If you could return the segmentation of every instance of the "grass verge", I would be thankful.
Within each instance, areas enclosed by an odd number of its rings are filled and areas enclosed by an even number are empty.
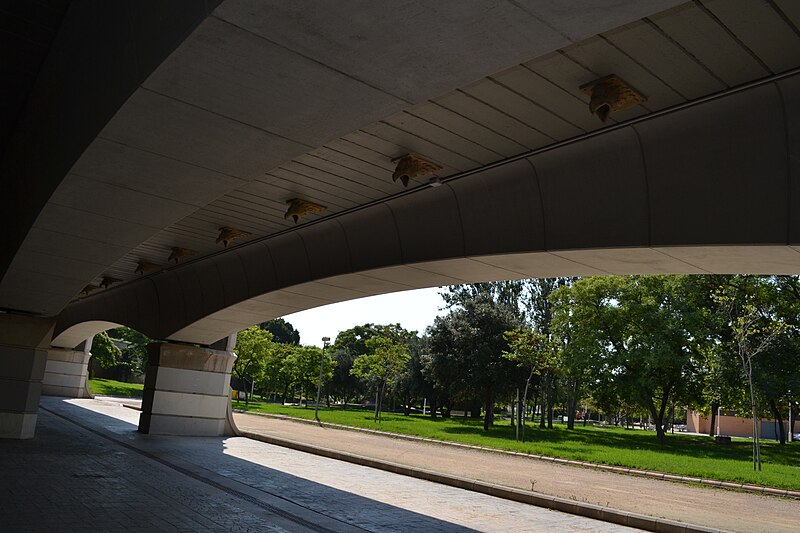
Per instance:
[[[654,432],[599,426],[577,426],[572,432],[560,424],[550,431],[527,425],[525,443],[515,441],[514,430],[507,421],[501,421],[484,433],[481,420],[456,418],[433,420],[429,417],[384,413],[382,423],[375,422],[371,411],[320,408],[320,417],[322,421],[396,433],[521,452],[718,480],[800,490],[800,443],[781,445],[769,441],[762,444],[763,471],[757,473],[752,470],[751,453],[752,447],[750,439],[734,439],[730,446],[716,445],[710,437],[680,434],[669,435],[670,442],[666,447],[658,444]],[[246,407],[244,402],[234,401],[233,409],[239,409],[313,419],[315,409],[253,401]]]
[[[143,397],[143,384],[128,383],[105,379],[90,379],[88,381],[91,394],[98,395],[130,397]]]

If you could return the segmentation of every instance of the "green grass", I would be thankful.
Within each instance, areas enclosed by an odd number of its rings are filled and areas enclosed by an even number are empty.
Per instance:
[[[435,420],[417,415],[406,416],[385,412],[381,423],[374,422],[371,411],[320,408],[320,417],[322,421],[390,432],[535,454],[725,481],[748,483],[800,490],[800,443],[781,445],[769,441],[762,444],[763,471],[759,473],[752,470],[751,454],[752,446],[749,439],[734,439],[730,446],[716,445],[710,437],[679,434],[669,435],[670,443],[666,446],[659,445],[654,432],[610,427],[583,427],[579,425],[571,432],[564,426],[558,426],[551,430],[543,430],[528,424],[526,431],[526,443],[514,441],[514,428],[506,421],[500,421],[487,432],[483,431],[482,420],[456,418]],[[247,410],[313,419],[315,409],[257,402],[250,404]],[[245,409],[245,403],[234,401],[234,409]]]
[[[89,388],[93,395],[98,395],[132,397],[142,397],[143,393],[143,384],[128,383],[105,379],[89,379]]]

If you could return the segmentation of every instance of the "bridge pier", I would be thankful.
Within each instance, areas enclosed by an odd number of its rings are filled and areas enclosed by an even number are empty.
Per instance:
[[[197,436],[219,436],[236,434],[229,417],[230,409],[230,380],[231,370],[236,357],[232,351],[224,351],[188,345],[164,343],[149,345],[149,359],[145,382],[144,394],[138,432],[151,434]]]
[[[10,314],[0,314],[0,438],[21,439],[32,439],[35,432],[37,413],[47,358],[47,352],[54,328],[54,319],[42,319]]]
[[[47,357],[45,370],[42,383],[42,395],[61,396],[75,398],[91,398],[88,386],[88,363],[91,356],[91,338],[86,342],[84,350],[72,350],[53,348],[47,349]]]

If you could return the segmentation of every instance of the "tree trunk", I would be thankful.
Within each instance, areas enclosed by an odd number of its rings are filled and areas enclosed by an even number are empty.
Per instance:
[[[516,405],[519,401],[512,398],[510,404],[511,413],[510,414],[510,423],[511,427],[518,427],[516,424]],[[517,390],[517,399],[518,397],[518,388]],[[517,432],[517,441],[518,439],[518,430]]]
[[[754,470],[761,471],[760,442],[760,432],[757,408],[753,381],[752,376],[752,364],[750,359],[745,355],[740,354],[745,372],[748,378],[748,382],[751,402],[753,429],[753,466]]]
[[[789,410],[788,433],[788,442],[794,442],[794,429],[796,414],[794,408],[794,399],[789,397]]]
[[[494,396],[492,390],[487,390],[485,400],[485,406],[484,421],[483,428],[484,426],[484,431],[488,431],[489,427],[493,426],[493,416]]]
[[[711,415],[709,431],[709,436],[713,436],[716,435],[716,424],[717,414],[720,406],[719,402],[712,402],[711,407]]]
[[[546,381],[543,377],[541,385],[540,419],[539,425],[540,429],[546,429],[546,416],[547,394],[547,390]]]
[[[519,418],[521,429],[521,438],[522,442],[525,442],[525,411],[527,404],[528,394],[530,382],[533,372],[531,372],[528,379],[524,390],[522,399],[520,405],[518,406]]]
[[[652,395],[649,395],[647,403],[648,403],[648,408],[654,421],[658,440],[663,445],[667,444],[668,440],[664,431],[664,419],[667,402],[667,397],[665,393],[664,399],[663,397],[659,409],[657,409],[653,401]]]
[[[568,382],[567,415],[568,416],[567,427],[568,430],[573,430],[574,428],[575,417],[577,405],[577,393],[578,385],[577,380],[570,379]]]
[[[381,386],[379,398],[378,420],[380,423],[382,419],[382,406],[384,398],[386,382],[383,382]]]
[[[438,408],[437,401],[436,397],[435,396],[431,398],[430,407],[430,414],[432,419],[436,420],[438,415],[437,412]]]
[[[770,408],[777,423],[778,427],[779,443],[783,446],[786,442],[786,434],[781,414],[778,408],[774,399],[770,399],[769,402]]]
[[[674,434],[674,428],[675,422],[674,424],[675,416],[675,408],[674,404],[673,404],[670,409],[670,423],[669,421],[670,427],[670,433]]]

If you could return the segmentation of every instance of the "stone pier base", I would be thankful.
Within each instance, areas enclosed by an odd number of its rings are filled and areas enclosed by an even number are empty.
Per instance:
[[[33,438],[36,425],[37,413],[47,355],[46,349],[52,336],[54,321],[9,314],[0,314],[0,438],[23,439]]]
[[[165,343],[149,345],[149,364],[146,374],[142,412],[140,416],[139,432],[151,434],[197,436],[216,436],[231,435],[235,432],[227,420],[230,403],[230,373],[236,357],[232,352],[192,346]]]
[[[77,351],[52,348],[47,351],[47,359],[44,376],[42,383],[42,395],[61,396],[75,398],[84,398],[91,397],[88,388],[88,363],[91,353],[84,351]]]

